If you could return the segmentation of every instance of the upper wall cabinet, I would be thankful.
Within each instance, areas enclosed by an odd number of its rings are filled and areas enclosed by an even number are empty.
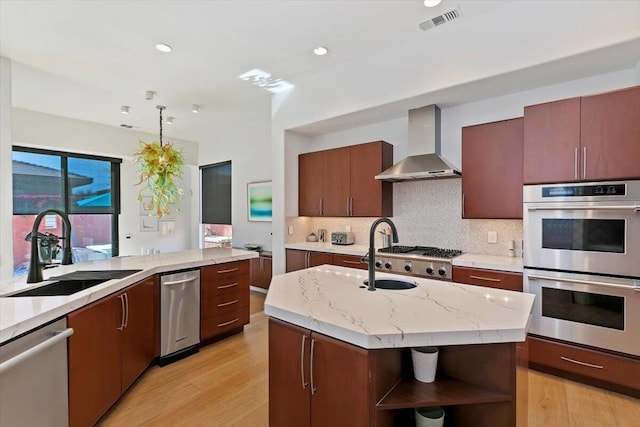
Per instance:
[[[532,184],[640,178],[640,123],[640,86],[617,91],[579,98],[575,98],[525,107],[524,112],[524,152],[523,178],[524,184]]]
[[[392,183],[375,180],[375,176],[393,164],[393,146],[383,141],[369,143],[304,154],[299,155],[299,216],[349,217],[369,217],[392,216]]]
[[[466,219],[512,219],[522,218],[522,174],[523,118],[512,119],[466,127],[462,127],[462,217]]]

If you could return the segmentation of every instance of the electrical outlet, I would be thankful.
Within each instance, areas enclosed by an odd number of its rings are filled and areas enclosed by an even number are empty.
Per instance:
[[[488,231],[488,243],[495,244],[498,242],[497,233],[496,231]]]
[[[351,226],[346,226],[346,232],[351,232]]]
[[[292,226],[288,226],[288,235],[293,235],[294,233],[294,227]]]

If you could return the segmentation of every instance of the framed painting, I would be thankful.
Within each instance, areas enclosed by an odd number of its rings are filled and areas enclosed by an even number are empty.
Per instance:
[[[272,181],[263,181],[261,182],[253,182],[247,184],[247,195],[248,217],[248,221],[257,221],[268,222],[272,221]]]

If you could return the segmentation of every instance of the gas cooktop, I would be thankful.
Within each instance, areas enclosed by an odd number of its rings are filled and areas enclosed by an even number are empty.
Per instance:
[[[375,266],[378,271],[384,271],[421,277],[436,278],[442,280],[451,280],[451,259],[463,253],[459,250],[445,249],[433,247],[417,246],[408,246],[397,245],[378,249],[375,258]]]
[[[378,249],[378,252],[396,254],[417,255],[426,257],[450,259],[462,254],[463,251],[451,249],[444,249],[435,247],[417,246],[408,246],[397,245]]]

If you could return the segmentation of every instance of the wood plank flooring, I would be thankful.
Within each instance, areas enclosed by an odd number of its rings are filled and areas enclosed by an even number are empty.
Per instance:
[[[135,427],[140,426],[244,426],[259,427],[268,425],[268,354],[267,317],[263,314],[264,294],[251,291],[251,323],[245,327],[244,332],[203,348],[195,355],[161,368],[156,366],[149,368],[133,386],[105,416],[98,425],[102,427],[117,426]],[[630,397],[562,379],[535,371],[528,371],[528,427],[635,427],[640,426],[640,401]]]

